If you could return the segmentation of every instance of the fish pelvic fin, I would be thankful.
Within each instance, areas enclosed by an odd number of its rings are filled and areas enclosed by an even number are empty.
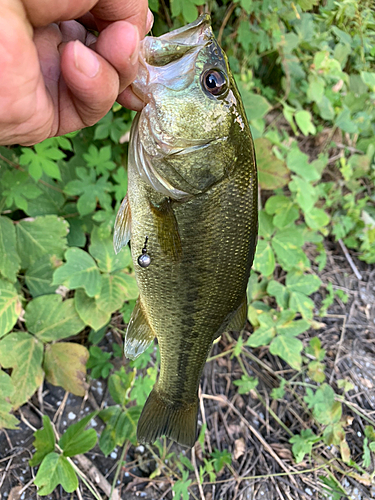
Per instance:
[[[113,240],[114,250],[117,255],[122,247],[127,245],[131,237],[131,214],[130,207],[128,199],[128,195],[126,195],[122,202],[117,214],[114,227],[114,233]]]
[[[124,353],[127,358],[134,360],[149,347],[155,338],[155,334],[150,325],[143,309],[140,297],[138,297],[127,328],[124,345]]]
[[[183,446],[192,448],[197,438],[197,420],[199,404],[198,396],[195,402],[183,405],[170,402],[163,399],[158,391],[157,387],[153,388],[144,406],[138,423],[137,432],[137,438],[139,442],[145,444],[152,443],[158,438],[164,435]]]

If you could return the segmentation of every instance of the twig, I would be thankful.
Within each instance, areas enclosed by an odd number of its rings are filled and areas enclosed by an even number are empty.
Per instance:
[[[115,488],[120,472],[124,458],[129,447],[129,442],[128,442],[123,446],[122,450],[121,455],[119,459],[118,465],[116,469],[115,475],[113,480],[110,493],[109,500],[112,500],[112,496],[115,491],[117,491],[117,495],[119,495],[118,491]]]
[[[233,12],[236,6],[236,5],[233,1],[228,8],[220,28],[219,31],[217,39],[218,43],[221,44],[222,36],[223,36],[223,32],[227,23],[228,23],[229,19]]]
[[[333,370],[332,370],[329,383],[332,384],[332,382],[336,365],[337,365],[341,349],[344,340],[346,328],[346,317],[347,316],[343,315],[343,323],[340,338],[334,363]]]
[[[348,262],[353,271],[356,276],[358,280],[362,280],[362,276],[359,272],[350,255],[345,245],[341,239],[338,239],[338,241]]]
[[[194,469],[198,487],[201,499],[201,500],[205,500],[205,498],[203,488],[200,479],[196,461],[196,450],[195,445],[191,450],[191,454],[192,462]]]

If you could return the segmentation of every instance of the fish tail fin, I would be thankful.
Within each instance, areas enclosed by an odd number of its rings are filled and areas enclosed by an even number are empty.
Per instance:
[[[166,402],[160,395],[156,387],[151,392],[144,406],[138,423],[137,432],[137,438],[140,443],[152,443],[158,438],[164,435],[184,446],[191,448],[195,443],[197,436],[197,420],[199,404],[198,396],[195,402],[184,405],[174,405]]]

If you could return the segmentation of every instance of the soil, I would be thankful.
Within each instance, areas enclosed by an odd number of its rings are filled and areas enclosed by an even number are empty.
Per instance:
[[[294,376],[297,395],[301,388],[297,382],[308,381],[306,373],[297,377],[287,364],[270,354],[267,348],[249,350],[252,357],[241,357],[248,373],[259,378],[258,390],[262,400],[252,391],[248,394],[240,395],[233,381],[241,377],[242,370],[235,358],[231,359],[229,354],[207,363],[201,385],[202,399],[200,423],[207,422],[205,446],[207,451],[227,449],[233,456],[231,469],[225,467],[214,484],[203,485],[203,491],[193,487],[190,497],[202,500],[317,499],[325,498],[320,475],[327,476],[328,468],[314,456],[295,466],[286,429],[298,434],[304,428],[315,427],[295,397],[276,401],[270,397],[271,390],[278,385],[276,373],[288,379]],[[346,397],[353,407],[343,406],[347,424],[347,438],[353,460],[362,465],[364,430],[365,421],[355,413],[358,407],[372,423],[375,418],[375,267],[367,265],[350,253],[362,279],[357,278],[338,244],[327,241],[326,245],[328,254],[327,266],[320,276],[324,284],[331,282],[334,289],[343,290],[349,298],[346,304],[337,298],[324,318],[314,317],[322,324],[320,329],[307,332],[299,337],[306,346],[311,336],[318,336],[327,352],[325,379],[339,393],[336,380],[345,378],[355,385]],[[93,380],[85,398],[79,398],[47,383],[31,400],[15,413],[22,423],[17,430],[0,431],[0,498],[10,500],[38,498],[36,487],[31,483],[37,469],[28,465],[33,449],[33,432],[42,426],[41,413],[49,415],[60,434],[71,424],[110,401],[105,380]],[[116,493],[122,499],[168,500],[172,498],[171,482],[168,476],[162,474],[150,479],[150,475],[156,468],[152,447],[130,446],[126,450],[125,463],[120,472]],[[116,450],[106,459],[97,447],[86,455],[89,463],[75,462],[92,479],[99,470],[104,477],[97,485],[102,498],[107,498],[103,492],[104,486],[112,483],[121,450]],[[360,474],[351,476],[337,466],[334,475],[346,492],[346,496],[337,494],[333,499],[367,500],[375,497],[375,486],[359,480]],[[53,500],[94,499],[92,494],[81,481],[79,491],[69,495],[59,488],[45,498]],[[225,336],[213,346],[212,357],[229,350],[235,340]],[[323,450],[323,444],[319,451],[320,456],[333,464],[338,452],[333,446]],[[106,350],[114,341],[112,331],[108,333],[100,345]],[[317,313],[324,297],[320,292],[313,296]],[[97,418],[91,422],[99,434],[104,426],[101,420]],[[195,457],[198,468],[201,463],[202,451],[196,444]],[[191,452],[172,444],[171,449],[184,453],[191,459]],[[244,335],[245,340],[251,330],[249,325]],[[300,473],[310,468],[314,471]],[[369,471],[374,469],[373,461]]]

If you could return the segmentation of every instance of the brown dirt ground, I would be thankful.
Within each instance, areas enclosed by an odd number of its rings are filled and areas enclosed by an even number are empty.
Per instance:
[[[214,483],[192,488],[191,498],[211,500],[274,500],[325,499],[320,478],[337,465],[335,476],[347,492],[347,496],[338,496],[334,499],[366,500],[375,497],[375,486],[365,484],[346,474],[342,464],[335,463],[336,449],[320,446],[315,455],[298,465],[294,465],[286,427],[295,434],[308,427],[316,428],[296,397],[287,392],[283,400],[271,400],[270,391],[278,385],[276,373],[288,379],[294,377],[296,394],[304,394],[297,382],[306,381],[307,373],[298,374],[280,359],[272,356],[266,348],[248,349],[249,356],[242,356],[242,361],[249,374],[259,378],[258,390],[262,400],[252,391],[247,395],[240,395],[232,382],[241,376],[242,370],[235,358],[231,359],[229,354],[207,363],[201,387],[203,393],[200,420],[207,422],[205,450],[228,449],[234,456],[231,469],[225,468]],[[347,419],[347,438],[353,460],[362,465],[364,427],[367,423],[354,412],[359,407],[371,422],[375,421],[375,268],[353,258],[363,279],[357,279],[338,244],[326,241],[328,256],[327,266],[320,276],[324,284],[331,282],[334,288],[344,290],[350,296],[346,305],[337,298],[325,318],[315,317],[325,325],[319,330],[311,330],[300,336],[305,346],[312,336],[318,336],[327,352],[326,367],[326,379],[338,393],[342,392],[336,386],[337,379],[346,378],[353,382],[355,388],[346,395],[354,410],[345,405],[344,412]],[[105,381],[92,381],[86,398],[82,399],[48,384],[15,414],[22,421],[18,431],[0,431],[0,499],[15,500],[32,500],[37,498],[36,488],[31,482],[37,470],[27,465],[33,450],[33,430],[41,427],[40,411],[48,414],[60,433],[70,424],[110,400]],[[162,474],[151,480],[149,476],[157,466],[151,448],[129,446],[126,453],[126,461],[119,477],[117,498],[155,500],[172,499],[171,482],[167,475]],[[81,462],[77,465],[89,475],[88,469],[93,466],[107,478],[99,484],[112,483],[121,449],[105,459],[97,447],[87,454],[88,465]],[[45,498],[57,500],[90,499],[95,498],[81,482],[80,491],[69,495],[60,488]],[[213,346],[211,357],[229,350],[233,344],[229,335]],[[115,340],[109,332],[100,346],[106,348]],[[195,455],[197,466],[201,465],[202,451],[196,444]],[[323,297],[318,291],[313,298],[318,312]],[[104,426],[97,417],[95,428],[99,433]],[[324,471],[322,459],[333,461]],[[273,418],[270,411],[284,423],[284,428]],[[172,444],[172,450],[181,451],[178,446]],[[107,498],[98,485],[102,498]],[[243,334],[246,339],[250,329]],[[191,451],[186,454],[191,459]]]

